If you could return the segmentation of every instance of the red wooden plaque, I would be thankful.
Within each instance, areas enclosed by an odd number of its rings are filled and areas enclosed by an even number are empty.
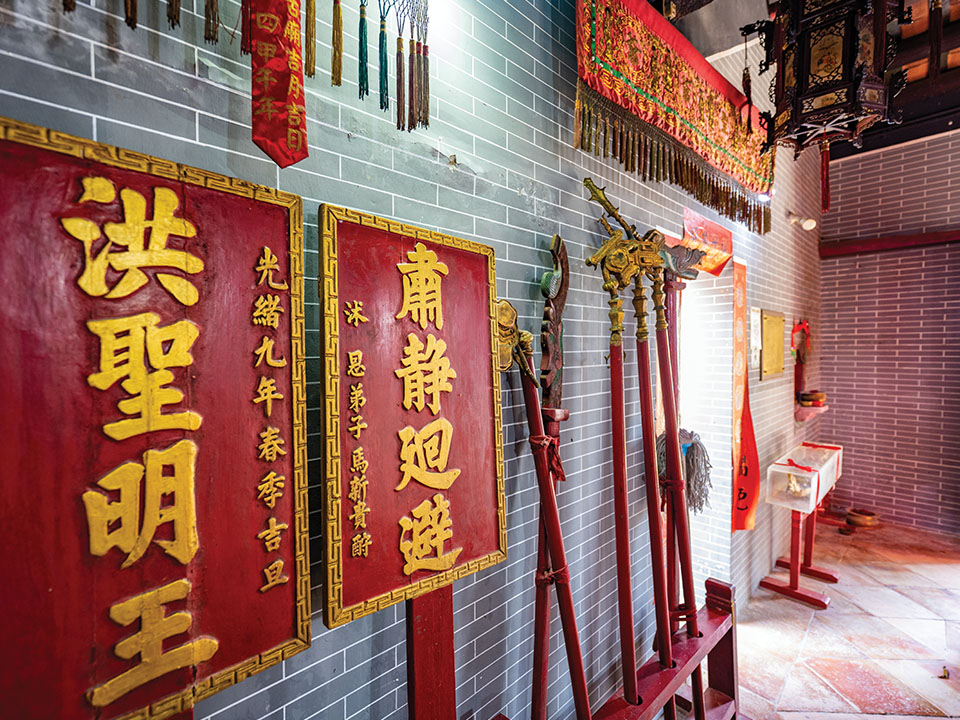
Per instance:
[[[0,563],[5,620],[0,634],[6,661],[0,679],[4,718],[38,719],[166,718],[310,645],[306,494],[301,201],[298,197],[207,172],[0,118],[0,288],[0,349],[7,369],[0,387],[0,451],[6,468],[0,479],[5,501],[4,525],[10,541]]]
[[[490,247],[336,207],[321,206],[323,266],[320,288],[325,317],[325,363],[326,584],[325,623],[332,627],[443,586],[506,558],[506,543],[494,258]]]

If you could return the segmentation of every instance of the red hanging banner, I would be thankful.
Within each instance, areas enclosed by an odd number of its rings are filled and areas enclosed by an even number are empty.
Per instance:
[[[308,157],[300,18],[300,0],[254,0],[251,16],[252,139],[281,169]]]
[[[702,250],[705,254],[701,261],[692,269],[701,270],[718,277],[732,257],[733,250],[732,241],[732,232],[726,228],[687,208],[684,208],[684,230],[682,240],[672,242],[668,236],[667,245],[672,246],[680,244],[691,249]]]
[[[734,478],[734,491],[732,521],[732,530],[753,529],[760,488],[760,475],[754,430],[749,405],[747,369],[747,347],[746,266],[734,261],[733,266],[734,292],[734,342],[732,451]]]

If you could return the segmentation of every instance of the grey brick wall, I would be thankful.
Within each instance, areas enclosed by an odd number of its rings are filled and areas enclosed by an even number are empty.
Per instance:
[[[823,416],[824,436],[844,444],[844,474],[834,494],[840,507],[864,507],[879,512],[881,520],[960,534],[960,411],[956,410],[960,394],[960,280],[953,269],[960,260],[960,245],[952,244],[899,251],[823,259],[823,309],[824,387],[829,393],[830,411]]]
[[[956,298],[960,283],[951,268],[960,256],[960,246],[952,245],[824,259],[822,263],[823,333],[823,378],[831,410],[823,416],[823,435],[845,445],[844,475],[835,494],[839,507],[861,506],[878,511],[887,521],[960,533],[960,457],[957,440],[960,422],[955,406],[960,395],[960,355],[955,348],[960,331],[960,313]],[[833,209],[824,217],[825,237],[836,240],[943,231],[960,227],[960,134],[959,130],[831,162]]]
[[[585,201],[581,178],[592,175],[640,227],[657,225],[679,233],[684,205],[720,220],[673,186],[640,183],[612,166],[570,148],[575,73],[573,0],[448,0],[431,4],[431,131],[399,134],[373,98],[356,100],[356,2],[344,3],[344,87],[329,87],[329,4],[318,2],[318,77],[306,81],[310,159],[281,172],[250,142],[249,64],[223,29],[219,46],[202,44],[202,0],[183,0],[183,26],[167,31],[164,3],[140,0],[140,26],[134,33],[124,25],[122,0],[80,0],[73,15],[61,15],[59,0],[0,0],[0,114],[292,191],[305,197],[309,461],[315,541],[319,541],[321,371],[317,269],[317,212],[320,201],[350,206],[490,244],[497,252],[498,292],[519,307],[522,327],[536,331],[542,307],[536,283],[549,259],[548,240],[557,231],[567,239],[573,269],[566,318],[566,403],[573,415],[562,431],[562,453],[569,478],[558,494],[592,702],[599,704],[613,692],[619,681],[609,429],[606,307],[598,278],[582,261],[600,242],[595,209]],[[509,558],[496,568],[458,582],[454,592],[459,716],[486,720],[501,710],[514,719],[525,715],[530,699],[537,495],[517,377],[511,374],[504,383]],[[402,604],[329,632],[316,616],[311,649],[204,702],[195,709],[198,720],[285,720],[405,717],[404,610]],[[721,427],[730,410],[729,320],[722,278],[702,290],[719,292],[716,311],[703,311],[716,350],[705,360],[714,378],[705,396],[704,421],[690,425],[707,433],[716,468],[713,510],[695,526],[697,570],[735,577],[743,597],[783,544],[786,517],[762,507],[757,531],[729,540],[729,433]],[[795,165],[786,155],[779,162],[773,233],[762,239],[735,226],[737,250],[750,263],[750,303],[794,313],[816,313],[817,240],[783,224],[787,209],[814,212],[817,165],[810,157]],[[638,655],[647,656],[653,626],[635,355],[628,345],[626,370],[633,567]],[[752,386],[762,461],[802,434],[793,426],[788,377]],[[548,716],[560,719],[574,715],[558,622],[554,617]],[[321,554],[314,543],[314,608],[320,605]],[[239,11],[236,0],[220,0],[222,20],[232,27]],[[375,58],[376,31],[371,21],[371,56]]]
[[[830,163],[832,210],[824,216],[824,240],[837,240],[942,231],[960,227],[960,129],[946,133],[878,150],[846,157]]]

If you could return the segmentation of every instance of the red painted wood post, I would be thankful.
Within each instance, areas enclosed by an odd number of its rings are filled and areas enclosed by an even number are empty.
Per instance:
[[[671,635],[673,630],[670,615],[671,606],[668,595],[668,582],[665,567],[662,520],[660,508],[659,477],[656,446],[656,433],[654,421],[655,411],[653,404],[649,342],[638,338],[637,343],[644,463],[645,483],[653,578],[654,602],[657,632],[656,639],[658,656],[662,666],[668,668],[673,666]],[[666,720],[671,720],[676,715],[675,704],[671,699],[664,708]],[[668,553],[666,562],[670,562],[673,545],[668,542]]]
[[[815,511],[806,516],[804,530],[804,543],[802,567],[806,568],[812,566],[812,562],[815,532],[817,520],[817,512]]]
[[[793,509],[791,521],[791,544],[790,567],[790,588],[796,591],[799,587],[800,561],[801,527],[803,520],[803,514]]]
[[[667,476],[673,487],[672,497],[674,501],[672,514],[675,524],[680,567],[680,575],[683,591],[683,606],[689,613],[687,620],[688,635],[696,638],[699,634],[696,612],[687,508],[681,463],[678,420],[669,345],[669,337],[665,322],[661,325],[658,318],[656,338],[666,425],[666,443],[668,470]],[[704,720],[702,670],[698,666],[691,675],[695,717],[699,720]]]
[[[731,627],[708,654],[708,681],[709,687],[723,693],[735,701],[735,714],[739,712],[738,691],[739,693],[736,634],[735,591],[734,586],[711,578],[705,581],[706,591],[706,605],[712,609],[727,613],[733,616],[733,623]]]
[[[541,525],[545,533],[553,570],[561,572],[555,584],[568,660],[569,670],[578,720],[591,720],[590,706],[571,590],[570,586],[554,483],[551,476],[545,447],[538,448],[534,446],[534,458],[541,501]],[[520,374],[531,439],[545,437],[538,390],[532,381],[534,371],[532,358],[527,358],[530,375]],[[546,686],[546,666],[539,680]],[[539,586],[549,589],[549,585],[544,584]]]
[[[536,586],[535,607],[532,699],[531,700],[531,720],[546,720],[546,714],[549,656],[550,620],[551,609],[550,604],[549,585],[538,582]],[[546,541],[543,506],[541,502],[538,543],[537,578],[541,577],[551,566],[549,552]]]
[[[676,407],[679,408],[679,342],[678,338],[680,291],[687,286],[672,273],[665,271],[665,311],[670,341],[670,353],[674,384],[674,395]],[[668,489],[666,493],[667,539],[667,569],[668,591],[671,611],[679,609],[679,588],[677,575],[678,561],[672,492]],[[671,634],[679,628],[679,621],[671,617]]]
[[[637,687],[637,671],[630,560],[629,516],[626,477],[625,413],[623,379],[623,349],[621,344],[610,344],[610,361],[614,487],[615,533],[620,640],[625,699],[632,704],[638,704]]]
[[[454,645],[453,603],[453,586],[451,584],[406,602],[408,719],[413,720],[457,720]]]

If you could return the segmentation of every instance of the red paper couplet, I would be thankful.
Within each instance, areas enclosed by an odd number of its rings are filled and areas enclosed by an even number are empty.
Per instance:
[[[320,293],[325,315],[325,365],[326,585],[325,622],[332,627],[443,586],[506,558],[506,538],[498,359],[499,348],[493,250],[486,246],[336,207],[321,206],[323,268]]]
[[[0,265],[0,345],[6,378],[0,385],[0,452],[5,470],[0,479],[9,544],[0,561],[0,601],[7,614],[0,636],[8,660],[0,677],[3,716],[20,720],[167,717],[306,648],[310,643],[303,337],[301,198],[197,169],[0,118],[0,244],[4,260]]]
[[[252,134],[253,140],[281,169],[308,157],[300,18],[300,0],[254,0],[251,18],[252,51],[251,55],[252,85]]]
[[[747,339],[746,266],[734,261],[733,266],[734,309],[733,419],[732,426],[734,490],[732,522],[732,530],[753,529],[756,511],[759,500],[760,473],[753,425],[749,407],[747,365]]]
[[[747,384],[744,390],[744,401],[739,461],[735,470],[734,481],[733,515],[732,530],[753,530],[755,523],[756,512],[759,502],[761,475],[753,423],[749,403],[749,392]]]

